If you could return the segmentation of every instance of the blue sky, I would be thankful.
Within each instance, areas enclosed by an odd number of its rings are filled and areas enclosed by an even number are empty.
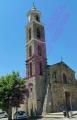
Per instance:
[[[48,64],[53,64],[58,62],[61,61],[61,57],[62,57],[64,62],[66,63],[73,69],[77,72],[77,0],[52,0],[48,1],[42,0],[35,0],[35,4],[38,10],[41,11],[42,14],[41,19],[42,23],[44,23],[45,27],[45,31],[47,54]],[[26,71],[25,64],[26,55],[24,54],[26,53],[25,48],[25,41],[26,36],[25,31],[25,26],[26,26],[28,21],[26,16],[29,9],[30,10],[32,7],[33,0],[0,0],[0,76],[9,73],[14,70],[20,72],[22,76],[24,76]]]

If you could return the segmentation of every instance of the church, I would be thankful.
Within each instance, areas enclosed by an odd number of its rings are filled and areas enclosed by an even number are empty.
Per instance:
[[[45,32],[44,25],[41,21],[41,13],[36,8],[34,4],[32,8],[28,13],[27,15],[28,19],[28,23],[26,27],[26,65],[27,79],[26,77],[27,83],[26,87],[27,86],[29,93],[28,97],[26,99],[25,105],[23,106],[26,106],[25,109],[29,114],[30,115],[34,114],[35,115],[40,115],[44,113],[49,113],[62,111],[67,109],[68,110],[77,110],[77,82],[75,76],[75,71],[68,66],[67,64],[62,61],[53,65],[48,65],[47,62],[46,51],[46,47]]]

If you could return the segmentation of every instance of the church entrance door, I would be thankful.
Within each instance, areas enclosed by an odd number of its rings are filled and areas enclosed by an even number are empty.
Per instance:
[[[71,99],[70,96],[70,92],[65,92],[65,106],[68,111],[71,110],[70,99]]]

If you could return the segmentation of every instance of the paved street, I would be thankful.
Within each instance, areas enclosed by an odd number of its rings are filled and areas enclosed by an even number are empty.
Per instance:
[[[75,118],[48,118],[38,119],[41,120],[77,120],[77,117],[73,117]]]
[[[45,118],[47,119],[41,119],[42,120],[77,120],[77,118],[47,118],[49,119]],[[39,119],[39,120],[40,120],[40,119]]]
[[[73,114],[69,114],[70,118],[64,118],[64,116],[62,112],[58,113],[60,112],[56,113],[52,113],[44,115],[42,119],[37,119],[40,120],[77,120],[77,111],[72,111],[72,113]],[[72,115],[72,118],[71,116]]]
[[[36,119],[38,120],[77,120],[77,117],[72,117],[74,118],[48,118]],[[1,120],[9,120],[6,118],[2,118],[4,119],[0,119]],[[35,120],[35,119],[31,119],[34,120]]]
[[[1,119],[0,120],[8,120],[8,118],[3,118]]]
[[[77,111],[73,111],[72,114],[72,119],[71,117],[69,118],[64,118],[63,113],[62,112],[58,113],[60,112],[56,113],[52,113],[44,115],[43,114],[43,118],[35,119],[29,119],[32,120],[77,120]],[[9,120],[6,118],[2,118],[4,119],[0,119],[1,120]]]

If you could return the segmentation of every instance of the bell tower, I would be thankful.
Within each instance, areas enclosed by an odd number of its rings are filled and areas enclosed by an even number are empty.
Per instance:
[[[45,92],[46,76],[46,65],[47,67],[46,58],[46,50],[45,37],[44,26],[41,21],[40,16],[41,18],[41,13],[37,10],[34,4],[33,5],[33,6],[31,10],[29,11],[27,17],[28,15],[28,23],[26,29],[26,37],[27,35],[26,44],[26,67],[28,83],[29,94],[28,103],[28,110],[29,114],[40,114],[42,113],[42,109],[44,98]]]

